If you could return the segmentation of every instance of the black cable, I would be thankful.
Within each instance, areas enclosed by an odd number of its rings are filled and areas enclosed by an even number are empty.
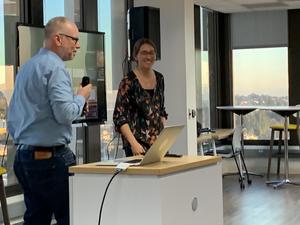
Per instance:
[[[128,65],[129,70],[131,71],[134,66],[133,63],[135,62],[133,60],[129,60]]]
[[[100,225],[101,221],[102,212],[105,199],[108,189],[111,183],[115,176],[119,174],[119,173],[123,171],[121,170],[117,170],[113,175],[108,183],[108,184],[105,190],[102,201],[99,214],[98,225]]]
[[[117,155],[119,148],[120,135],[121,136],[119,133],[117,143],[117,147],[115,151],[116,152],[115,157],[116,158],[117,157],[116,153]]]
[[[126,53],[124,58],[122,62],[122,69],[123,75],[125,75],[131,71],[132,69],[132,61],[129,56],[128,51],[127,49],[126,52]]]
[[[127,72],[128,68],[128,62],[127,57],[128,59],[128,54],[126,54],[124,60],[122,62],[122,69],[123,75],[127,74],[128,70]]]

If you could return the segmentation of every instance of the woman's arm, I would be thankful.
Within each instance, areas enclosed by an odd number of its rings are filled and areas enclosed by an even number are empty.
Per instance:
[[[162,74],[161,76],[161,111],[160,113],[161,117],[161,121],[164,127],[166,126],[168,115],[166,112],[165,107],[165,99],[164,90],[165,88],[164,83],[164,79]]]
[[[132,151],[133,155],[139,155],[145,152],[144,148],[138,143],[131,130],[130,129],[129,125],[126,123],[127,124],[123,124],[120,128],[120,130],[122,134],[130,144],[131,146]]]
[[[145,152],[145,151],[142,146],[138,143],[131,130],[128,123],[131,118],[130,114],[130,110],[132,106],[131,104],[129,91],[131,87],[132,84],[128,77],[124,77],[119,86],[118,92],[116,100],[114,112],[113,116],[113,120],[117,130],[122,134],[129,143],[131,147],[133,155],[139,155]]]
[[[163,127],[166,127],[167,120],[166,117],[161,117],[161,121],[163,125]]]

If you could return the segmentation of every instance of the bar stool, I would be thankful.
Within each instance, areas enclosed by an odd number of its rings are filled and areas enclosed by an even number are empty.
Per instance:
[[[4,147],[1,147],[0,149],[1,155],[0,160],[1,165],[0,166],[0,200],[3,218],[4,225],[10,225],[10,219],[9,217],[7,204],[6,193],[3,179],[3,175],[8,172],[7,171],[3,166],[3,160],[5,155],[7,151],[7,145],[9,136],[7,133],[7,132],[6,128],[0,128],[0,135],[3,135],[7,134],[6,136],[5,143]]]
[[[273,148],[274,144],[274,140],[275,132],[278,131],[279,133],[278,145],[277,162],[277,176],[279,175],[280,171],[280,166],[281,152],[282,138],[282,134],[284,130],[284,126],[285,125],[281,124],[270,125],[271,130],[271,134],[270,147],[268,159],[267,176],[268,179],[270,175],[270,173],[271,165]],[[296,124],[289,124],[288,127],[288,131],[289,133],[292,131],[297,131],[298,129],[298,125]]]
[[[1,206],[3,217],[3,219],[4,225],[10,225],[10,221],[8,212],[6,196],[5,188],[3,180],[3,174],[5,174],[7,172],[5,168],[1,167],[0,168],[0,198]]]

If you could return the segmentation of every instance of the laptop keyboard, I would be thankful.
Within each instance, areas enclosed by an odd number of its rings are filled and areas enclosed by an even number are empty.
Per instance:
[[[142,159],[134,159],[130,160],[124,162],[126,163],[137,163],[141,162]]]

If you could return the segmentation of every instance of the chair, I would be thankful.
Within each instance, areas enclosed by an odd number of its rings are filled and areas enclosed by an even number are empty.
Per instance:
[[[281,151],[282,139],[282,135],[284,131],[284,125],[282,124],[275,124],[270,126],[271,132],[271,136],[269,153],[268,157],[267,176],[267,178],[269,178],[270,174],[272,158],[274,142],[275,134],[276,131],[279,132],[278,146],[277,161],[277,169],[276,173],[278,177],[280,172]],[[288,132],[297,132],[298,143],[300,144],[299,140],[300,140],[299,121],[299,113],[296,113],[297,123],[295,124],[289,124],[288,127]]]
[[[0,198],[1,206],[3,217],[3,219],[4,225],[10,225],[10,221],[8,212],[6,196],[5,188],[3,180],[3,174],[5,174],[7,172],[5,168],[1,167],[0,168]]]
[[[213,151],[213,155],[216,155],[216,150],[215,139],[215,135],[214,137],[213,132],[216,132],[208,128],[204,128],[206,129],[201,129],[199,133],[200,134],[197,138],[197,143],[200,148],[200,155],[204,155],[205,154],[204,152],[203,145],[207,143],[212,144]]]
[[[7,145],[9,136],[7,133],[6,128],[0,128],[0,134],[4,135],[6,134],[5,144],[4,147],[0,148],[0,164],[1,162],[0,169],[0,200],[3,218],[4,225],[10,225],[10,221],[9,217],[7,204],[5,187],[3,179],[3,175],[8,172],[7,171],[3,166],[4,162],[3,160],[5,155],[7,151]]]
[[[207,143],[211,143],[213,150],[213,155],[217,155],[216,144],[215,146],[215,141],[226,139],[232,136],[234,132],[234,129],[218,129],[212,130],[208,128],[204,128],[200,133],[200,134],[197,138],[197,143],[200,147],[200,154],[203,155],[204,155],[203,144]]]
[[[237,167],[238,173],[233,173],[223,174],[223,177],[226,176],[239,174],[239,180],[241,191],[245,188],[244,180],[246,174],[247,183],[250,185],[252,182],[249,177],[249,175],[244,159],[243,153],[242,151],[241,138],[244,132],[244,130],[241,126],[237,126],[234,130],[232,141],[232,149],[231,153],[227,154],[218,154],[220,155],[224,158],[234,158],[235,163]]]
[[[213,149],[213,155],[219,155],[223,157],[224,158],[234,158],[235,163],[237,167],[238,173],[232,173],[224,174],[223,177],[225,176],[232,175],[239,175],[240,188],[243,190],[245,188],[244,181],[245,173],[246,175],[248,185],[249,184],[253,183],[252,182],[249,178],[249,174],[245,163],[242,151],[241,138],[244,131],[240,126],[234,129],[218,129],[211,131],[210,129],[205,131],[204,133],[201,133],[197,139],[197,143],[200,144],[200,154],[203,155],[205,154],[202,145],[205,143],[212,143]],[[227,153],[224,154],[223,151],[217,151],[215,145],[215,141],[230,138],[232,135],[232,147],[231,152]],[[210,153],[212,152],[207,152]]]

